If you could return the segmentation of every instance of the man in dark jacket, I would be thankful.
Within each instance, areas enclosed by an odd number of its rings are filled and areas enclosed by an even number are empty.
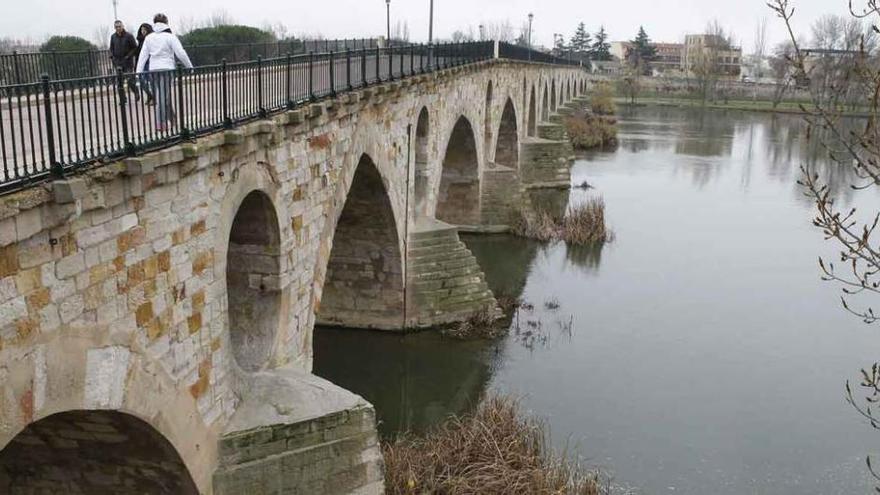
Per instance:
[[[114,69],[121,68],[124,73],[132,74],[127,79],[129,88],[134,95],[135,102],[139,100],[139,93],[137,87],[136,80],[133,74],[134,70],[135,56],[138,50],[138,45],[133,35],[125,30],[122,22],[118,20],[114,24],[115,31],[110,40],[110,57],[112,61]]]

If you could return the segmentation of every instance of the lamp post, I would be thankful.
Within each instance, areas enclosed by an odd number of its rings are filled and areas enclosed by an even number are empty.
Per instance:
[[[434,0],[430,0],[429,15],[429,27],[428,40],[428,44],[431,45],[433,40],[433,18],[434,4]]]
[[[484,41],[485,39],[485,30],[484,32],[485,26],[482,24],[480,24],[479,27],[479,33],[480,41]]]
[[[390,1],[392,0],[386,0],[386,15],[387,31],[387,35],[386,39],[390,46],[391,37],[390,26]]]
[[[117,9],[118,4],[118,0],[112,0],[113,9],[114,15],[114,21],[117,20],[119,20]]]
[[[528,44],[529,54],[528,59],[531,60],[532,40],[531,42],[532,32],[532,24],[534,16],[531,12],[528,15],[529,24],[528,33]]]

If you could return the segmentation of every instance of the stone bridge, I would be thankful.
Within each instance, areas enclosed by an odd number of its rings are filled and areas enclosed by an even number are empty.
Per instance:
[[[458,238],[458,229],[493,230],[518,219],[530,188],[568,186],[571,151],[561,126],[551,123],[586,89],[585,73],[575,68],[496,59],[363,89],[143,156],[105,164],[70,179],[34,186],[0,199],[0,493],[380,493],[384,488],[373,408],[362,399],[310,374],[314,324],[392,330],[427,327],[460,320],[478,310],[496,311],[495,301],[474,258]]]

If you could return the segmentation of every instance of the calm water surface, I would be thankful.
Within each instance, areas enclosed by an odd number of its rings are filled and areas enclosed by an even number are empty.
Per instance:
[[[670,109],[640,109],[621,115],[621,146],[617,151],[592,153],[575,163],[573,182],[589,181],[596,189],[541,196],[541,203],[558,209],[600,194],[607,203],[606,218],[617,240],[601,249],[571,249],[562,244],[543,245],[502,236],[465,239],[486,271],[494,290],[520,296],[535,308],[520,311],[509,336],[498,342],[450,342],[428,332],[404,337],[367,332],[317,329],[315,372],[365,396],[376,405],[383,434],[428,427],[449,413],[465,411],[485,392],[498,390],[520,395],[526,407],[548,421],[556,445],[576,450],[589,464],[603,468],[622,490],[648,494],[852,494],[871,492],[863,457],[876,452],[880,434],[873,432],[844,401],[843,383],[876,358],[876,331],[841,311],[835,286],[820,282],[815,258],[835,252],[810,225],[812,206],[796,185],[801,163],[818,172],[852,204],[877,207],[878,195],[852,195],[846,188],[848,177],[806,142],[798,117]],[[546,309],[549,301],[558,302],[559,309]]]

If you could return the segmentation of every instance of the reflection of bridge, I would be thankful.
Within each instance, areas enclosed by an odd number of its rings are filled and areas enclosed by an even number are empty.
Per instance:
[[[175,79],[184,101],[178,126],[161,135],[138,134],[121,124],[137,113],[112,87],[50,86],[50,106],[71,105],[64,122],[80,137],[44,139],[61,122],[55,112],[50,127],[37,118],[49,108],[33,98],[1,103],[16,116],[4,125],[44,134],[26,154],[48,158],[6,168],[5,182],[12,191],[0,200],[0,486],[5,492],[218,493],[376,493],[383,489],[372,407],[361,399],[311,375],[313,322],[391,330],[454,321],[495,304],[479,266],[458,238],[456,226],[489,227],[510,222],[527,202],[524,188],[567,185],[570,150],[557,119],[585,88],[585,74],[576,68],[505,58],[503,46],[477,43],[463,52],[434,54],[450,68],[427,66],[424,74],[405,61],[392,81],[382,78],[347,91],[347,80],[322,87],[319,101],[299,100],[288,110],[290,87],[284,65],[247,65],[225,74],[201,70]],[[106,96],[115,103],[107,147],[92,153],[83,116]],[[224,99],[233,78],[244,96],[233,105],[200,104]],[[52,174],[52,163],[66,173],[63,179]],[[68,153],[62,143],[87,154]],[[18,146],[6,134],[3,146]]]

